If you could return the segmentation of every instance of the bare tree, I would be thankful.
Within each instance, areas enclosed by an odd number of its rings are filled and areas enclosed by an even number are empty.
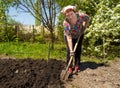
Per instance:
[[[54,21],[56,21],[56,17],[58,12],[57,13],[58,9],[58,6],[55,2],[55,0],[16,0],[17,4],[18,2],[18,7],[24,11],[27,12],[31,13],[37,20],[41,21],[41,22],[44,26],[45,27],[47,28],[50,33],[51,43],[51,48],[55,47],[54,46],[54,30],[56,22]],[[38,5],[37,1],[38,3],[39,1],[39,8],[37,4],[37,8],[36,5],[35,3],[37,3]],[[40,8],[40,11],[37,9]],[[39,15],[36,15],[37,14]]]

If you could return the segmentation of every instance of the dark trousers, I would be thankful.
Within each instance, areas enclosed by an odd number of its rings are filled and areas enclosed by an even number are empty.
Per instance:
[[[84,35],[82,35],[80,39],[77,47],[75,52],[75,56],[74,60],[75,58],[74,63],[75,66],[80,66],[80,59],[81,61],[80,57],[81,59],[82,47],[82,43]],[[68,45],[67,39],[65,35],[65,40],[67,48],[67,49],[66,59],[67,65],[70,59],[70,51]],[[74,47],[77,41],[77,39],[72,39],[73,48],[74,50]],[[72,62],[70,66],[71,68],[72,66]]]

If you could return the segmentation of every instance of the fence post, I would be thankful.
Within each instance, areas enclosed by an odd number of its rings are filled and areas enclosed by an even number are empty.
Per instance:
[[[44,31],[44,27],[45,26],[41,25],[41,29],[42,37],[44,37],[45,29]]]
[[[17,55],[19,52],[19,25],[15,25],[15,29],[14,29],[16,40],[15,40],[17,44]]]
[[[18,35],[19,25],[15,25],[15,30],[14,28],[15,35],[17,38],[18,40]]]
[[[34,25],[32,25],[33,32],[32,35],[32,40],[33,38],[32,42],[34,43],[35,39],[35,32]]]

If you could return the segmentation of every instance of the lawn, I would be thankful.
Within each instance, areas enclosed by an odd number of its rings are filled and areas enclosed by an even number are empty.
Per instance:
[[[7,43],[3,42],[5,43],[0,43],[0,54],[5,55],[14,56],[12,57],[19,58],[33,58],[37,59],[38,58],[42,58],[46,59],[50,58],[65,59],[65,57],[66,49],[64,44],[55,44],[54,49],[50,49],[49,44],[32,43],[26,42],[23,43],[19,42],[20,43],[14,42],[9,42]]]
[[[49,44],[34,43],[24,42],[25,43],[21,42],[6,42],[8,43],[4,42],[1,42],[0,45],[0,55],[3,55],[13,57],[19,59],[29,58],[38,59],[43,59],[47,60],[53,58],[51,59],[55,59],[66,60],[66,48],[65,44],[61,43],[62,44],[56,44],[54,45],[54,49],[50,49]],[[81,60],[84,61],[88,61],[100,63],[98,62],[105,61],[100,59],[99,59],[95,57],[81,56]]]

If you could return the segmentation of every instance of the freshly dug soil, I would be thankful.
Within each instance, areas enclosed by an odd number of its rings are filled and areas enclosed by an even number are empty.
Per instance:
[[[94,62],[82,62],[80,67],[81,71],[76,75],[73,75],[73,78],[68,80],[63,83],[60,79],[60,74],[63,69],[65,69],[65,62],[61,61],[62,60],[51,59],[47,61],[40,59],[36,60],[30,59],[21,59],[23,60],[12,59],[0,58],[0,88],[120,88],[120,59],[111,61],[108,66],[102,63],[103,64],[98,64]]]
[[[52,59],[51,58],[48,62],[44,60],[38,59],[40,60],[26,59],[21,60],[9,59],[0,59],[0,88],[65,88],[65,87],[61,85],[63,84],[60,79],[60,74],[63,68],[64,68],[65,62],[58,60]]]
[[[116,60],[114,60],[110,61],[108,65],[104,64],[97,64],[93,62],[83,62],[81,65],[82,71],[77,74],[79,75],[74,75],[72,79],[70,79],[72,80],[65,83],[64,84],[65,88],[120,88],[120,59]]]

